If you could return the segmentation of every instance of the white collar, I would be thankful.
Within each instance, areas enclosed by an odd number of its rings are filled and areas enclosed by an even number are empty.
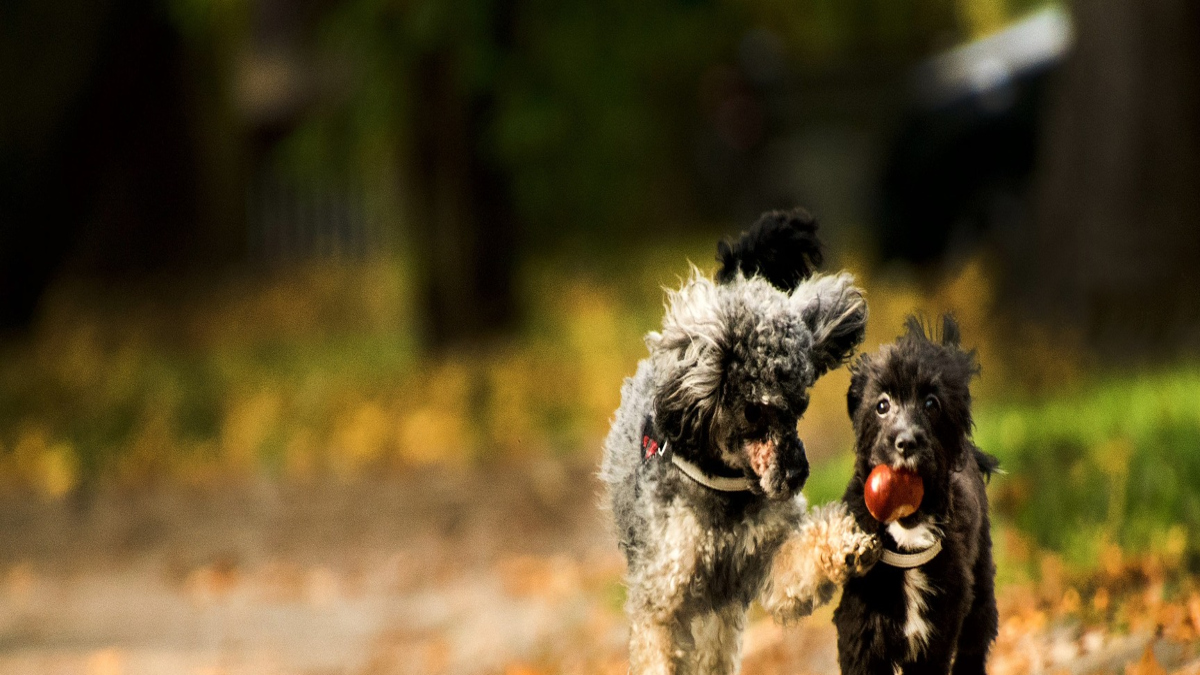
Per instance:
[[[671,453],[671,461],[676,466],[687,476],[701,485],[717,491],[731,492],[750,491],[752,483],[748,477],[735,477],[711,476],[705,473],[696,465],[682,458],[676,453]]]
[[[939,554],[942,549],[942,542],[939,537],[929,548],[913,553],[905,554],[883,549],[880,561],[891,566],[904,569],[914,568],[926,564]]]

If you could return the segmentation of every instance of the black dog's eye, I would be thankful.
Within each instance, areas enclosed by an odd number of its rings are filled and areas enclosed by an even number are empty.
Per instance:
[[[882,398],[877,404],[875,408],[877,413],[880,415],[885,415],[890,409],[890,401],[886,398]]]
[[[940,403],[935,395],[930,395],[926,397],[924,403],[924,407],[927,412],[932,412],[938,410],[940,407]]]
[[[743,414],[747,423],[754,425],[760,421],[762,417],[762,409],[759,405],[751,403],[744,408]]]

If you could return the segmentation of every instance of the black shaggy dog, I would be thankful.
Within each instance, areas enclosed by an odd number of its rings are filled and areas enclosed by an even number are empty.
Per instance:
[[[985,481],[997,467],[997,460],[978,449],[971,440],[972,421],[969,382],[979,371],[974,354],[960,349],[960,331],[949,314],[944,318],[940,339],[928,334],[919,319],[909,318],[904,336],[873,355],[862,355],[852,367],[852,379],[847,398],[856,436],[855,472],[843,497],[862,530],[879,534],[885,551],[882,560],[864,576],[849,579],[834,617],[838,633],[839,661],[843,675],[877,675],[881,673],[983,675],[989,649],[998,632],[993,562]],[[882,464],[915,470],[923,479],[924,497],[919,510],[886,526],[873,518],[864,502],[864,484],[873,467]]]

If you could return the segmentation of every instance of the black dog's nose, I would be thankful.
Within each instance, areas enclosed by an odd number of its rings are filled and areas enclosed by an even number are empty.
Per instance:
[[[919,446],[923,439],[923,434],[916,430],[910,428],[902,431],[896,436],[895,443],[895,447],[902,455],[906,455],[910,452],[916,450]]]

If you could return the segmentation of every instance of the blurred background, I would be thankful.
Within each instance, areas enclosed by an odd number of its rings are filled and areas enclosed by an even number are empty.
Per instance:
[[[869,350],[896,337],[906,313],[955,311],[980,359],[975,440],[1007,470],[990,484],[1003,614],[993,673],[1200,673],[1200,183],[1200,6],[1186,0],[742,0],[548,2],[532,0],[8,0],[0,9],[0,673],[506,673],[626,673],[622,569],[594,474],[621,382],[645,354],[641,336],[660,325],[663,295],[696,265],[711,272],[717,239],[743,230],[765,209],[804,205],[821,220],[829,269],[850,268],[869,293]],[[845,371],[824,377],[800,429],[816,469],[805,492],[814,503],[838,498],[850,472]],[[836,673],[833,631],[826,611],[787,629],[753,614],[744,673]]]

